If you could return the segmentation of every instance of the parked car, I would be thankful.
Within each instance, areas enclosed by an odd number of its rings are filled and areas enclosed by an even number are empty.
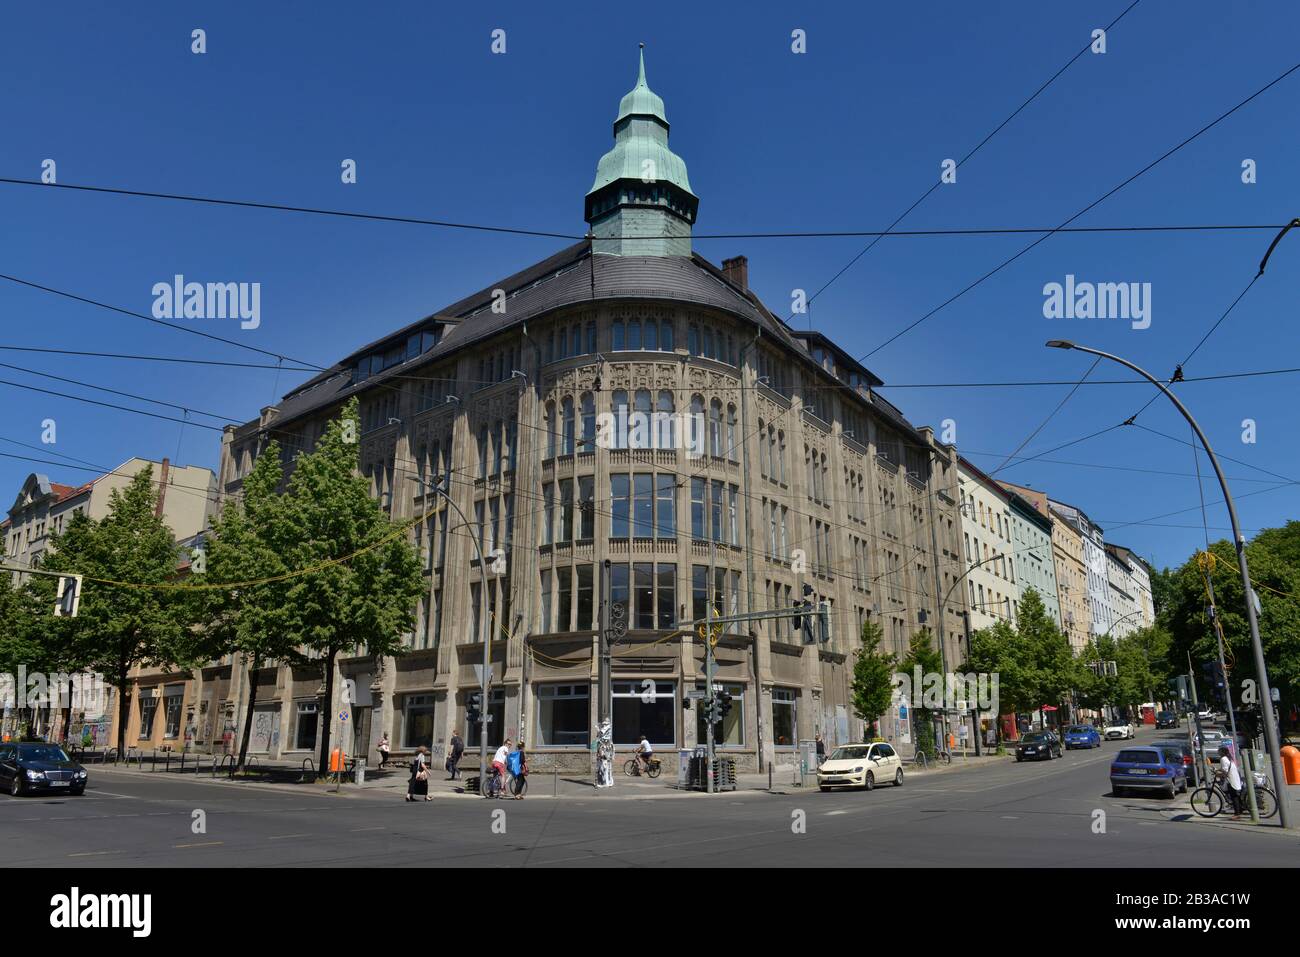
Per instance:
[[[1047,731],[1025,733],[1018,743],[1016,749],[1016,761],[1050,759],[1062,756],[1062,748],[1060,740],[1053,732]]]
[[[1178,717],[1173,711],[1161,711],[1156,714],[1155,725],[1157,729],[1171,729],[1178,727]]]
[[[1104,735],[1107,740],[1126,740],[1135,738],[1135,729],[1131,723],[1116,723],[1118,724],[1107,725],[1104,731]]]
[[[904,778],[901,759],[890,744],[882,742],[848,745],[836,748],[817,771],[818,786],[824,792],[836,787],[861,787],[871,791],[878,783],[891,782],[896,786],[902,786]]]
[[[1119,796],[1127,790],[1161,790],[1169,798],[1188,789],[1188,778],[1181,754],[1173,748],[1147,747],[1126,747],[1117,754],[1110,766],[1110,780],[1114,795]]]
[[[84,793],[87,781],[87,772],[80,764],[71,760],[59,745],[42,742],[17,742],[0,744],[0,785],[15,797],[38,791],[66,791],[77,796]]]
[[[1102,738],[1096,728],[1088,725],[1074,725],[1066,728],[1064,735],[1064,745],[1067,750],[1077,748],[1095,748],[1101,746]]]
[[[1195,762],[1195,754],[1192,748],[1186,740],[1170,738],[1156,740],[1151,745],[1155,747],[1176,751],[1183,763],[1189,778],[1194,775],[1193,766]]]

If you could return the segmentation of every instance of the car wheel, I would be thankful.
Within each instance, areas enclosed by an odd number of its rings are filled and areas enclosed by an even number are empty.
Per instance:
[[[895,778],[893,782],[895,787],[903,786],[904,777],[904,773],[901,767],[896,770]]]
[[[23,792],[23,782],[20,774],[15,774],[10,784],[9,792],[12,796],[17,797],[21,796]]]
[[[1016,758],[1017,763],[1019,763],[1023,760],[1022,756],[1018,754]]]
[[[874,776],[872,772],[868,771],[864,780],[864,786],[865,790],[870,791],[874,789]]]
[[[819,790],[824,793],[828,792],[832,789],[828,786],[819,786]]]

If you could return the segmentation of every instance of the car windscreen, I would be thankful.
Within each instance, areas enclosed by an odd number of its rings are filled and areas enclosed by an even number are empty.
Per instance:
[[[869,751],[869,746],[856,746],[852,747],[838,747],[832,754],[830,760],[861,760],[867,758]]]
[[[1147,749],[1126,749],[1121,751],[1115,759],[1116,763],[1147,764],[1157,764],[1161,762],[1157,752]]]
[[[1066,734],[1087,734],[1092,729],[1082,726],[1072,726],[1066,729]]]
[[[69,761],[68,757],[62,749],[55,745],[35,745],[27,746],[19,746],[19,759],[26,761]]]
[[[1047,741],[1049,737],[1046,733],[1040,732],[1026,734],[1021,740],[1026,743],[1039,743]]]

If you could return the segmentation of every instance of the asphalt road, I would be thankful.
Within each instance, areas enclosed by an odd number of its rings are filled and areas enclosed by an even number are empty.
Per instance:
[[[208,782],[201,778],[104,770],[92,766],[88,793],[81,797],[0,797],[0,839],[5,867],[122,867],[471,866],[862,866],[1161,867],[1220,868],[1294,865],[1300,838],[1274,827],[1224,826],[1194,818],[1183,795],[1176,799],[1112,797],[1107,776],[1109,759],[1123,745],[1109,742],[1098,750],[1070,752],[1053,762],[1003,764],[914,778],[901,788],[881,787],[869,793],[805,791],[650,797],[497,801],[460,797],[410,804],[383,790],[336,796],[305,788],[296,791]],[[195,811],[203,811],[205,832],[194,832]],[[1105,832],[1097,834],[1098,811],[1104,811]]]

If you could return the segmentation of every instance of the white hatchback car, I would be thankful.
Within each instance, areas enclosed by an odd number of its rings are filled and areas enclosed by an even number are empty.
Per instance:
[[[904,777],[901,760],[892,745],[882,742],[847,745],[836,748],[817,771],[818,785],[823,792],[836,787],[860,787],[870,790],[880,783],[891,782],[896,786],[902,786]]]
[[[1135,730],[1132,724],[1131,723],[1121,724],[1110,725],[1105,728],[1104,735],[1107,740],[1133,739],[1135,736]]]

